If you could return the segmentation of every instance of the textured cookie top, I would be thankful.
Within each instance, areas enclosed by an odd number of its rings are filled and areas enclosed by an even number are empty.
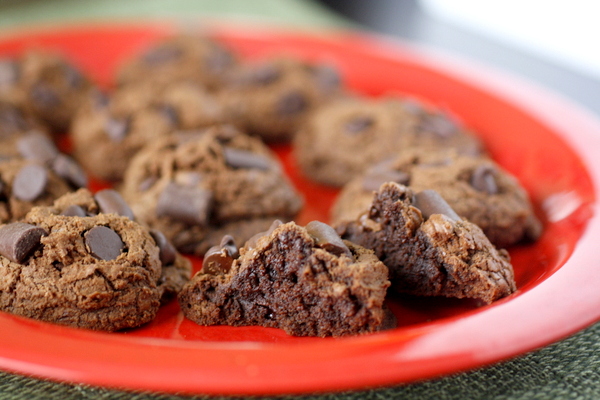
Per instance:
[[[336,186],[341,186],[374,164],[386,158],[411,149],[418,148],[433,150],[443,148],[455,148],[459,153],[477,154],[483,152],[483,147],[476,137],[446,115],[436,111],[429,111],[415,102],[399,98],[388,98],[374,99],[353,97],[340,99],[319,107],[310,117],[296,136],[294,147],[300,167],[309,176],[317,181]]]
[[[184,288],[179,297],[182,310],[187,317],[201,325],[258,325],[281,328],[291,335],[306,336],[339,336],[372,332],[380,328],[384,319],[383,302],[389,282],[387,278],[387,268],[368,250],[349,242],[343,242],[331,227],[315,221],[302,228],[292,222],[273,226],[271,230],[250,241],[239,250],[239,257],[231,248],[231,243],[221,243],[221,258],[214,257],[214,250],[206,255],[217,264],[209,268],[205,265]]]
[[[336,69],[328,65],[307,63],[288,57],[277,57],[241,65],[229,72],[219,96],[225,107],[228,119],[252,134],[256,135],[269,142],[284,142],[290,140],[300,124],[314,108],[341,93],[341,78]]]
[[[197,83],[211,89],[220,86],[223,74],[236,64],[236,58],[233,53],[222,45],[208,37],[189,35],[182,35],[168,38],[147,48],[141,56],[124,64],[118,74],[117,80],[119,85],[123,85],[138,82],[150,82],[155,85],[161,85],[179,81],[187,81]]]
[[[373,194],[384,182],[394,182],[409,186],[416,192],[429,189],[437,191],[460,216],[478,225],[495,246],[503,247],[525,240],[536,240],[541,233],[542,228],[534,213],[528,195],[515,178],[486,156],[474,156],[462,155],[452,150],[424,151],[420,149],[404,152],[393,158],[377,164],[352,180],[344,187],[332,209],[332,224],[355,219],[369,209]]]
[[[276,157],[259,139],[250,137],[228,126],[219,126],[196,132],[181,132],[145,148],[132,161],[123,183],[122,192],[140,220],[149,225],[157,227],[180,247],[184,243],[173,238],[185,230],[188,235],[197,234],[193,240],[198,241],[211,230],[224,223],[263,217],[284,218],[296,215],[302,204],[302,200],[284,174]]]
[[[397,290],[414,294],[480,299],[488,303],[508,295],[516,290],[513,271],[507,251],[495,249],[479,227],[459,217],[437,192],[429,190],[416,193],[408,187],[394,183],[384,183],[375,194],[368,212],[354,221],[341,223],[336,228],[343,238],[374,250],[376,254],[389,269],[393,287]]]

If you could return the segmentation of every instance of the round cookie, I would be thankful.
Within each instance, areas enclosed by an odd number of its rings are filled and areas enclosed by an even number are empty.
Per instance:
[[[260,140],[241,133],[232,127],[224,125],[208,128],[202,131],[175,134],[141,150],[132,161],[125,176],[122,187],[123,196],[129,203],[138,219],[152,228],[160,230],[181,251],[201,255],[220,238],[212,232],[227,232],[242,242],[255,233],[266,229],[275,217],[287,221],[298,212],[302,204],[301,199],[284,174],[276,157]]]
[[[145,145],[153,142],[177,129],[191,129],[210,125],[223,120],[222,110],[214,98],[199,86],[187,83],[176,83],[159,88],[149,84],[142,84],[121,87],[109,97],[103,96],[96,93],[90,96],[86,104],[78,113],[74,120],[71,131],[73,141],[74,155],[91,175],[109,181],[120,181],[132,157]]]
[[[4,91],[6,96],[29,110],[37,119],[41,121],[54,133],[63,133],[67,131],[78,108],[94,87],[88,78],[83,75],[76,67],[60,54],[33,50],[24,54],[12,64],[7,62],[3,68],[0,64],[0,70],[6,69],[5,74],[12,78],[5,78]],[[16,72],[6,72],[11,70]]]
[[[141,56],[128,62],[122,66],[118,74],[117,81],[120,86],[141,82],[150,83],[155,86],[160,86],[180,81],[187,81],[199,84],[211,90],[221,86],[223,74],[236,64],[236,56],[224,46],[208,37],[195,35],[182,35],[168,38],[147,48]]]
[[[244,130],[269,142],[289,142],[298,127],[306,117],[316,106],[341,93],[341,79],[337,71],[329,65],[311,64],[288,57],[278,57],[242,65],[227,74],[226,83],[220,93],[220,98],[226,108],[228,117]]]
[[[540,236],[542,227],[534,212],[527,193],[515,178],[487,157],[461,155],[451,150],[432,152],[412,150],[374,166],[364,174],[355,178],[344,187],[332,208],[332,224],[336,225],[342,222],[354,220],[368,210],[375,192],[385,182],[394,182],[407,185],[416,192],[431,189],[436,191],[444,198],[457,214],[480,227],[492,243],[499,247],[505,247],[519,242],[534,240]]]
[[[374,164],[386,158],[414,148],[431,149],[453,148],[463,154],[479,154],[485,151],[478,138],[443,114],[436,111],[429,111],[414,101],[397,98],[374,99],[354,97],[355,98],[341,98],[321,106],[313,113],[295,136],[294,150],[299,167],[311,179],[331,186],[342,186]]]

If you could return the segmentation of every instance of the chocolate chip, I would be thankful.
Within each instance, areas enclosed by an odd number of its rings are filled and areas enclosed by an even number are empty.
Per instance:
[[[458,131],[456,124],[452,122],[449,118],[441,114],[435,114],[431,115],[427,115],[421,122],[420,126],[420,130],[425,132],[432,133],[439,136],[444,138],[449,137],[457,133]]]
[[[230,270],[234,260],[239,256],[233,237],[229,235],[225,235],[221,241],[220,245],[211,247],[205,254],[204,256],[202,268],[203,273],[214,275],[226,273]]]
[[[268,158],[250,151],[238,149],[230,147],[224,147],[223,150],[226,163],[233,168],[244,168],[253,169],[268,170],[271,166],[271,162]]]
[[[158,178],[152,176],[145,179],[139,184],[138,189],[139,191],[144,192],[151,188],[158,180]]]
[[[316,80],[318,87],[324,92],[330,92],[340,87],[341,83],[341,78],[338,72],[334,67],[328,66],[323,65],[321,66],[315,66],[312,70]]]
[[[183,51],[180,47],[165,46],[161,46],[148,51],[143,57],[143,62],[149,65],[154,65],[161,64],[167,62],[173,61],[179,58],[183,55]]]
[[[14,178],[12,192],[15,197],[24,201],[33,201],[43,194],[48,182],[48,172],[46,168],[37,164],[29,164],[20,169]]]
[[[86,173],[77,162],[70,157],[64,154],[57,155],[52,164],[52,169],[60,176],[69,182],[70,184],[76,188],[86,187],[88,182]]]
[[[46,108],[54,108],[61,104],[61,100],[53,89],[41,83],[34,86],[31,90],[30,95],[32,99],[39,107]]]
[[[431,215],[437,214],[441,214],[446,216],[453,220],[457,221],[461,219],[446,201],[434,190],[427,189],[429,190],[424,190],[415,194],[413,205],[420,210],[423,217],[426,221]]]
[[[24,158],[38,161],[41,163],[46,163],[54,159],[59,153],[59,152],[54,143],[47,137],[38,132],[32,132],[20,138],[17,142],[17,148],[19,152]]]
[[[410,176],[407,172],[392,170],[375,170],[377,171],[372,171],[363,177],[362,186],[364,190],[369,191],[377,191],[383,183],[388,182],[395,182],[404,185],[408,185],[410,180]]]
[[[246,241],[245,246],[247,250],[250,250],[255,248],[259,239],[265,236],[269,235],[283,223],[278,219],[273,221],[268,230],[264,232],[260,232],[256,234],[251,237]]]
[[[86,217],[87,215],[86,211],[80,206],[78,205],[70,205],[64,210],[63,211],[60,215],[65,216],[69,216]]]
[[[494,174],[494,168],[488,165],[480,165],[473,171],[470,182],[471,186],[478,191],[486,193],[492,195],[498,193],[498,186]]]
[[[108,261],[116,259],[121,253],[125,246],[119,235],[111,229],[105,226],[95,226],[85,233],[84,237],[86,245],[90,254],[99,259]]]
[[[4,86],[8,86],[16,84],[19,76],[19,72],[18,68],[17,63],[11,60],[0,60],[0,88]]]
[[[276,105],[276,112],[280,115],[286,116],[296,114],[305,111],[308,107],[308,101],[304,95],[300,92],[294,91],[286,94],[280,98]]]
[[[175,247],[171,244],[162,232],[155,229],[151,229],[150,233],[159,249],[159,257],[162,264],[164,266],[170,265],[174,263],[176,259],[176,251]]]
[[[122,141],[126,136],[128,132],[129,128],[129,121],[126,119],[119,119],[109,118],[104,125],[104,130],[109,137],[112,141],[117,143]]]
[[[43,228],[29,224],[20,222],[16,222],[5,225],[0,228],[0,254],[5,257],[14,262],[21,263],[26,260],[29,255],[39,246],[41,237],[48,234]]]
[[[340,256],[344,254],[352,258],[352,254],[349,249],[334,229],[330,226],[319,221],[311,221],[305,226],[308,233],[314,240],[316,245],[335,255]]]
[[[365,130],[372,126],[375,122],[373,118],[369,116],[359,116],[354,118],[347,122],[344,126],[345,132],[352,134],[355,134]]]
[[[118,192],[113,189],[104,189],[97,192],[94,196],[94,198],[98,205],[101,213],[107,214],[112,213],[129,218],[134,221],[135,217],[133,212],[129,206]]]
[[[160,195],[156,207],[156,213],[158,217],[166,216],[190,225],[199,225],[203,226],[207,224],[210,214],[210,208],[212,204],[212,192],[201,188],[184,186],[172,182],[167,185]]]

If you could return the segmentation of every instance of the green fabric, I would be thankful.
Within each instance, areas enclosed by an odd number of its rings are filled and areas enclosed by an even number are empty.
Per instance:
[[[515,359],[474,371],[420,383],[362,391],[304,396],[286,396],[278,399],[356,400],[361,399],[585,399],[600,399],[600,324],[597,324],[563,341]],[[203,17],[254,19],[266,20],[274,24],[311,27],[354,26],[314,3],[300,0],[71,0],[16,1],[0,0],[0,28],[7,28],[88,20],[123,20],[164,18],[189,19]],[[208,399],[221,398],[207,396],[181,397],[167,394],[147,393],[135,393],[75,384],[56,383],[8,373],[0,372],[0,399],[124,399],[131,400]]]

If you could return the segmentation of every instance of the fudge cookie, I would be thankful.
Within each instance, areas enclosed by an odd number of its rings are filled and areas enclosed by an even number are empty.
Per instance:
[[[175,83],[160,88],[145,84],[130,85],[119,89],[109,98],[94,93],[74,119],[71,131],[75,156],[89,173],[96,177],[111,181],[121,180],[130,160],[143,146],[169,134],[176,129],[186,129],[204,127],[223,120],[222,111],[216,100],[203,89],[195,85],[184,83]]]
[[[290,140],[300,124],[316,106],[333,97],[341,92],[341,79],[336,70],[330,66],[316,64],[312,65],[292,58],[275,58],[255,63],[245,64],[233,70],[228,74],[224,88],[219,94],[227,111],[228,117],[245,130],[269,142],[284,142]]]
[[[471,133],[452,121],[444,114],[428,111],[416,102],[397,98],[374,99],[354,97],[336,100],[320,107],[311,115],[295,137],[294,149],[299,166],[308,177],[319,182],[334,186],[342,186],[374,164],[386,158],[414,148],[431,149],[453,148],[462,154],[478,154],[484,151],[481,142]]]
[[[203,267],[181,291],[178,297],[184,316],[201,325],[257,325],[284,329],[289,335],[304,336],[340,336],[373,332],[381,328],[385,315],[383,304],[388,285],[387,269],[372,252],[350,242],[342,241],[331,227],[318,221],[313,221],[303,228],[292,222],[272,227],[270,231],[254,239],[238,250],[230,237],[226,237],[218,247],[211,248],[205,256]]]
[[[34,116],[44,123],[55,133],[62,133],[66,132],[77,109],[93,87],[92,83],[72,64],[61,55],[57,54],[38,51],[29,51],[16,61],[16,70],[17,82],[10,91],[9,97],[16,98],[22,105],[30,110]]]
[[[398,291],[419,295],[479,299],[488,303],[513,293],[516,289],[513,271],[508,254],[504,249],[498,250],[493,246],[479,227],[459,217],[437,192],[430,190],[415,192],[406,186],[387,182],[375,193],[370,210],[354,221],[341,223],[336,228],[341,237],[373,250],[383,263],[389,268],[392,287]]]
[[[209,89],[215,89],[221,85],[223,74],[236,64],[236,58],[232,52],[222,45],[208,37],[189,35],[183,35],[169,38],[150,47],[139,57],[130,61],[122,67],[118,74],[117,80],[119,85],[141,82],[149,82],[156,86],[160,86],[178,81],[187,81],[197,83]]]
[[[332,208],[332,224],[355,220],[369,209],[375,191],[385,182],[391,181],[407,185],[417,192],[429,189],[436,190],[461,217],[479,226],[493,244],[499,247],[505,247],[518,242],[538,239],[542,230],[541,223],[536,217],[527,194],[516,179],[487,157],[481,156],[465,156],[452,151],[425,152],[421,151],[409,151],[391,160],[387,160],[372,167],[366,173],[355,178],[344,187]]]
[[[288,220],[298,212],[302,204],[302,200],[284,174],[276,157],[259,139],[250,137],[227,125],[208,128],[203,131],[177,133],[143,149],[133,159],[128,169],[122,185],[123,196],[129,203],[139,221],[163,232],[170,241],[182,252],[190,252],[201,255],[220,238],[213,235],[215,231],[231,233],[240,243],[258,231],[265,230],[274,218]]]

